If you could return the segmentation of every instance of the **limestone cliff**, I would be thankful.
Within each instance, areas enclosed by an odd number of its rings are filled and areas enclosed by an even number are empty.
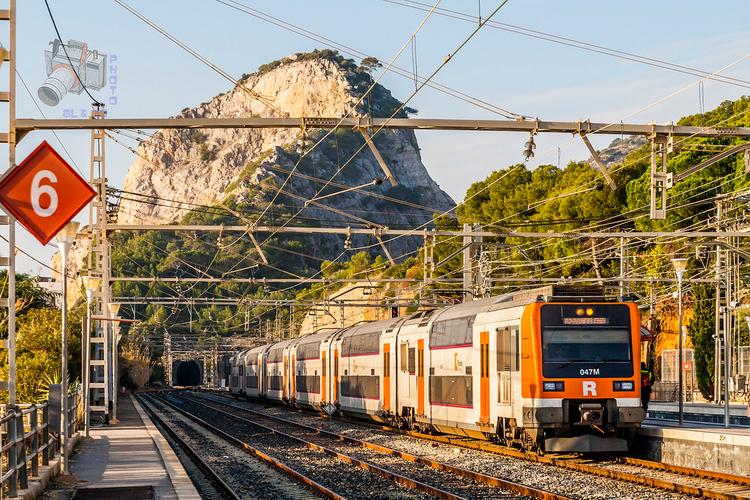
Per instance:
[[[359,133],[351,130],[339,130],[326,139],[300,162],[300,147],[308,148],[326,133],[321,130],[277,129],[208,129],[204,130],[160,130],[138,148],[138,156],[128,172],[118,214],[118,223],[175,223],[198,205],[239,204],[246,208],[244,222],[252,223],[298,162],[297,173],[276,202],[284,214],[296,213],[323,185],[318,179],[328,180],[353,156],[352,160],[333,180],[343,186],[358,186],[384,177],[383,172]],[[402,106],[385,87],[377,85],[370,97],[355,107],[359,98],[372,81],[369,74],[351,61],[326,51],[309,54],[297,54],[264,66],[257,72],[244,78],[244,88],[237,87],[193,108],[182,110],[180,117],[248,117],[295,116],[318,117],[364,116],[368,111],[373,116],[388,116]],[[375,144],[400,185],[394,188],[388,182],[365,189],[377,193],[375,197],[355,191],[327,198],[323,203],[334,211],[310,205],[300,214],[300,221],[342,225],[365,225],[369,222],[390,227],[414,227],[429,220],[434,212],[448,210],[454,203],[431,178],[422,162],[414,132],[405,130],[385,130],[376,135]],[[384,196],[408,201],[407,206],[387,200]],[[399,242],[400,250],[414,247],[413,243]],[[326,189],[326,195],[340,187]],[[430,207],[433,211],[422,209],[416,205]],[[397,116],[406,116],[403,110]]]

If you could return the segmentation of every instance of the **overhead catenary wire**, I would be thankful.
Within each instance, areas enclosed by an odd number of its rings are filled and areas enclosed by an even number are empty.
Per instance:
[[[317,197],[328,185],[356,156],[359,152],[365,148],[368,142],[373,141],[375,136],[382,130],[387,123],[391,120],[424,88],[426,84],[444,68],[456,54],[462,50],[486,24],[492,18],[508,3],[508,0],[504,0],[490,13],[488,17],[466,36],[460,44],[450,53],[445,58],[419,86],[409,95],[389,117],[384,124],[375,130],[365,138],[365,143],[334,173],[326,184],[316,192],[313,198]],[[281,225],[280,229],[289,224],[303,210],[300,210]],[[401,51],[407,46],[403,45]]]
[[[550,33],[492,20],[490,27],[508,32],[572,47],[641,64],[699,77],[706,77],[711,80],[719,82],[738,86],[744,88],[750,88],[750,81],[732,77],[714,74],[708,71],[695,68],[612,48]],[[437,14],[446,17],[471,23],[476,23],[476,16],[442,7],[437,9]],[[422,11],[428,6],[424,3],[414,0],[382,0],[388,3]]]
[[[262,103],[268,107],[282,114],[284,113],[270,100],[249,88],[241,81],[232,76],[222,68],[209,60],[185,43],[173,35],[162,28],[150,19],[142,14],[131,6],[120,0],[112,0],[136,17],[147,24],[152,28],[221,76],[235,85],[252,98]]]
[[[332,48],[344,54],[365,59],[374,55],[357,49],[278,18],[235,0],[215,0],[219,3],[253,17]],[[485,110],[511,119],[531,118],[528,116],[513,112],[481,99],[432,80],[434,81],[428,82],[428,86],[439,92],[458,99]],[[390,70],[395,74],[411,80],[414,76],[411,71],[394,64]],[[417,74],[418,81],[424,81],[422,77]]]

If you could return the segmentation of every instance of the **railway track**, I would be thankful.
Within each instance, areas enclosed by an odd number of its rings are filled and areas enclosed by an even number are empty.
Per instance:
[[[490,442],[448,435],[429,435],[416,432],[397,429],[386,426],[341,418],[340,420],[357,426],[465,448],[552,466],[582,473],[684,495],[727,500],[750,498],[750,478],[742,476],[670,465],[658,462],[625,457],[605,461],[588,459],[577,456],[563,456],[539,455],[509,448]],[[227,394],[218,393],[222,398],[228,400]],[[325,417],[316,416],[319,420]]]
[[[201,487],[202,480],[194,481],[202,498],[245,498],[249,496],[257,498],[272,497],[306,499],[314,496],[338,499],[343,498],[299,473],[290,469],[280,462],[244,445],[241,441],[208,424],[175,415],[170,406],[165,404],[152,394],[138,397],[139,401],[160,426],[179,447],[185,451],[212,483],[219,485],[215,495]],[[234,448],[235,454],[227,449]]]
[[[629,457],[621,457],[611,460],[605,461],[582,458],[578,456],[568,457],[559,457],[526,452],[512,449],[494,443],[452,436],[433,436],[411,431],[407,431],[376,425],[375,428],[437,442],[441,442],[463,447],[555,466],[571,470],[688,495],[714,499],[729,500],[750,498],[750,478],[742,476],[673,465]]]
[[[219,472],[213,469],[201,456],[195,448],[188,443],[187,439],[183,439],[174,428],[167,423],[154,408],[138,397],[139,401],[161,432],[165,433],[170,443],[187,469],[202,498],[219,498],[238,499],[242,498],[222,478]],[[199,472],[206,480],[201,480],[195,473]],[[184,453],[186,457],[180,456],[180,452]],[[187,459],[191,464],[184,464]]]
[[[191,413],[200,412],[233,420],[258,432],[271,433],[282,438],[294,441],[385,477],[396,483],[426,494],[432,497],[445,498],[527,498],[560,499],[568,497],[515,482],[483,474],[453,465],[427,459],[383,445],[368,442],[278,417],[271,416],[218,401],[182,394],[172,396],[172,404]]]

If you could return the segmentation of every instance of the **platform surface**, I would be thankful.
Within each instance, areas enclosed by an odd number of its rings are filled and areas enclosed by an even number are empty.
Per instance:
[[[727,429],[722,425],[707,423],[685,422],[681,425],[676,421],[667,421],[648,419],[642,423],[641,434],[668,437],[675,439],[698,440],[696,441],[730,443],[750,447],[750,427],[744,426],[731,426]]]
[[[707,403],[685,403],[683,410],[684,417],[684,421],[688,423],[703,423],[723,425],[724,419],[724,406],[719,404]],[[652,421],[676,421],[678,417],[678,404],[675,402],[670,403],[662,402],[651,402],[649,405],[649,415]],[[750,427],[750,410],[747,403],[738,403],[732,402],[729,407],[730,423],[732,427]]]
[[[164,449],[163,438],[153,426],[146,416],[142,418],[130,397],[121,397],[119,401],[118,415],[120,422],[116,425],[95,428],[91,428],[90,439],[83,438],[71,461],[71,472],[78,479],[85,482],[80,488],[115,488],[152,485],[157,499],[181,499],[198,497],[182,466],[168,445]],[[161,440],[160,447],[156,445],[155,440]]]

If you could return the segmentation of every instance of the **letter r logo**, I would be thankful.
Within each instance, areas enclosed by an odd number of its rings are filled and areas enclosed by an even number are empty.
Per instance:
[[[595,381],[582,381],[583,395],[584,396],[597,396],[596,383]]]

